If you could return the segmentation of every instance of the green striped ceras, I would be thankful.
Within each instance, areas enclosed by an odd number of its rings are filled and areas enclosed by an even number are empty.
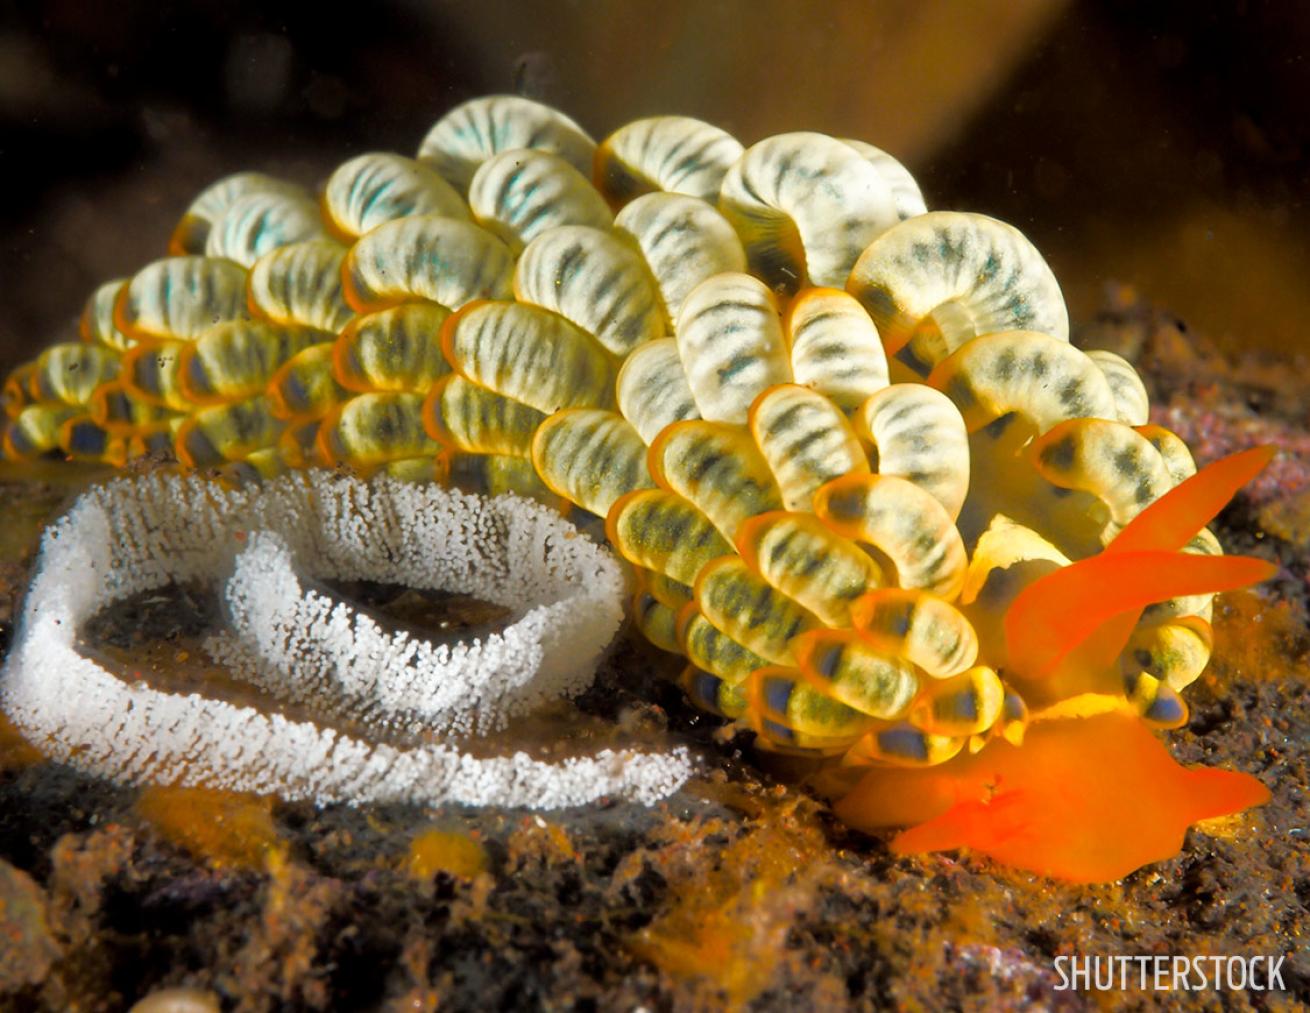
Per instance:
[[[1146,390],[1130,365],[1114,354],[1074,349],[1059,285],[1041,256],[1015,228],[976,213],[928,212],[912,176],[890,156],[864,143],[805,132],[776,135],[747,148],[714,126],[676,115],[635,120],[596,145],[572,119],[532,101],[502,95],[467,102],[440,119],[413,158],[374,152],[345,161],[314,196],[300,187],[253,172],[229,176],[203,191],[184,213],[164,258],[94,291],[81,318],[81,341],[56,344],[7,379],[4,454],[20,461],[50,452],[116,464],[153,453],[242,482],[306,466],[335,466],[528,495],[604,518],[609,541],[634,569],[634,620],[652,644],[688,658],[681,685],[700,707],[749,722],[765,746],[895,763],[938,763],[999,733],[1018,741],[1031,711],[1059,705],[1064,689],[1007,670],[1003,615],[1026,581],[1098,552],[1142,509],[1196,471],[1182,440],[1148,423]],[[1123,697],[1153,724],[1175,726],[1187,717],[1179,693],[1210,657],[1210,595],[1190,595],[1147,608],[1100,692]],[[1187,551],[1217,555],[1217,541],[1203,530]]]

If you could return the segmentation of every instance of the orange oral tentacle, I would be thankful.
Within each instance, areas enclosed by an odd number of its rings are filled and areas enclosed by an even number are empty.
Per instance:
[[[1260,446],[1222,458],[1205,467],[1148,506],[1123,528],[1105,549],[1106,553],[1148,550],[1179,550],[1221,511],[1239,490],[1267,466],[1277,452],[1274,446]]]
[[[963,754],[943,766],[927,770],[874,769],[834,807],[842,820],[865,831],[918,822],[892,840],[893,851],[907,853],[968,847],[1004,863],[1077,883],[1115,880],[1143,865],[1173,857],[1180,849],[1186,828],[1199,820],[1234,813],[1269,800],[1269,791],[1255,778],[1247,774],[1180,766],[1138,717],[1112,711],[1091,717],[1036,722],[1020,749],[998,738],[977,754]]]
[[[1060,661],[1105,622],[1118,614],[1177,596],[1233,590],[1269,579],[1278,571],[1274,564],[1248,556],[1208,557],[1161,551],[1134,551],[1098,555],[1057,570],[1033,582],[1015,600],[1004,620],[1010,670],[1027,679],[1039,679],[1050,673]]]

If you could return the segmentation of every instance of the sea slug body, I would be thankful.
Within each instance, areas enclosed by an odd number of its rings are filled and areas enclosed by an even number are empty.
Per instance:
[[[889,155],[865,143],[798,131],[744,147],[721,130],[687,117],[654,117],[623,126],[597,145],[567,116],[528,100],[501,95],[464,103],[432,127],[414,159],[379,152],[355,157],[333,172],[318,195],[252,172],[214,183],[185,212],[164,259],[92,293],[79,342],[56,345],[6,383],[4,453],[19,460],[50,452],[116,463],[167,448],[181,465],[243,484],[314,466],[528,496],[582,519],[594,514],[630,570],[635,624],[657,646],[689,660],[680,682],[697,705],[749,725],[763,747],[840,758],[846,779],[872,771],[838,811],[857,826],[935,825],[913,840],[925,847],[965,845],[1066,878],[1111,878],[1162,855],[1191,821],[1261,801],[1250,778],[1207,795],[1198,777],[1176,781],[1205,802],[1169,811],[1153,849],[1115,849],[1112,860],[1083,860],[1120,829],[1088,808],[1061,815],[1087,835],[1074,846],[1032,815],[1050,784],[1024,776],[1098,728],[1102,745],[1131,744],[1106,778],[1173,769],[1140,736],[1186,722],[1182,692],[1209,660],[1212,593],[1266,578],[1264,563],[1225,556],[1205,525],[1268,457],[1257,451],[1198,472],[1182,440],[1147,422],[1147,392],[1130,364],[1111,353],[1074,348],[1060,287],[1042,256],[1017,229],[981,214],[929,210],[909,173]],[[1003,806],[978,801],[979,772],[1011,749],[1025,758],[1006,767],[1014,791]],[[896,801],[932,782],[926,810]],[[941,829],[958,816],[969,833]]]

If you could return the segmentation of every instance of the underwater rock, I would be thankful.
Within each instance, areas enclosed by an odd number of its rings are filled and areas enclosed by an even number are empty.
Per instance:
[[[41,982],[62,952],[49,927],[46,911],[47,902],[42,890],[26,873],[0,859],[0,938],[4,944],[0,949],[0,996],[13,993]]]

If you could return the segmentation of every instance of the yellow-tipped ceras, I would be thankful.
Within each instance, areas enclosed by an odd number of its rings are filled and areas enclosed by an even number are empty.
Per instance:
[[[1211,643],[1209,594],[1181,594],[1138,613],[1108,665],[1078,679],[1040,684],[1009,666],[1006,614],[1026,585],[1101,551],[1143,511],[1197,470],[1180,439],[1148,423],[1145,389],[1129,364],[1115,355],[1074,349],[1059,288],[1041,256],[1016,229],[983,215],[927,210],[910,173],[878,148],[813,133],[784,134],[745,148],[723,131],[687,117],[651,117],[620,128],[598,145],[563,114],[520,98],[500,96],[465,103],[435,125],[415,156],[360,154],[330,174],[319,192],[244,172],[209,186],[183,214],[163,259],[93,292],[82,317],[80,342],[57,345],[11,375],[4,389],[6,457],[22,459],[53,451],[114,463],[170,445],[179,464],[250,482],[296,467],[332,466],[518,493],[603,518],[610,542],[633,569],[635,622],[657,647],[687,657],[681,683],[696,704],[748,724],[769,747],[845,756],[850,763],[938,764],[999,734],[1020,741],[1031,708],[1059,708],[1065,687],[1114,701],[1165,727],[1187,715],[1178,693],[1205,667]],[[1212,556],[1219,546],[1203,528],[1183,551]]]

